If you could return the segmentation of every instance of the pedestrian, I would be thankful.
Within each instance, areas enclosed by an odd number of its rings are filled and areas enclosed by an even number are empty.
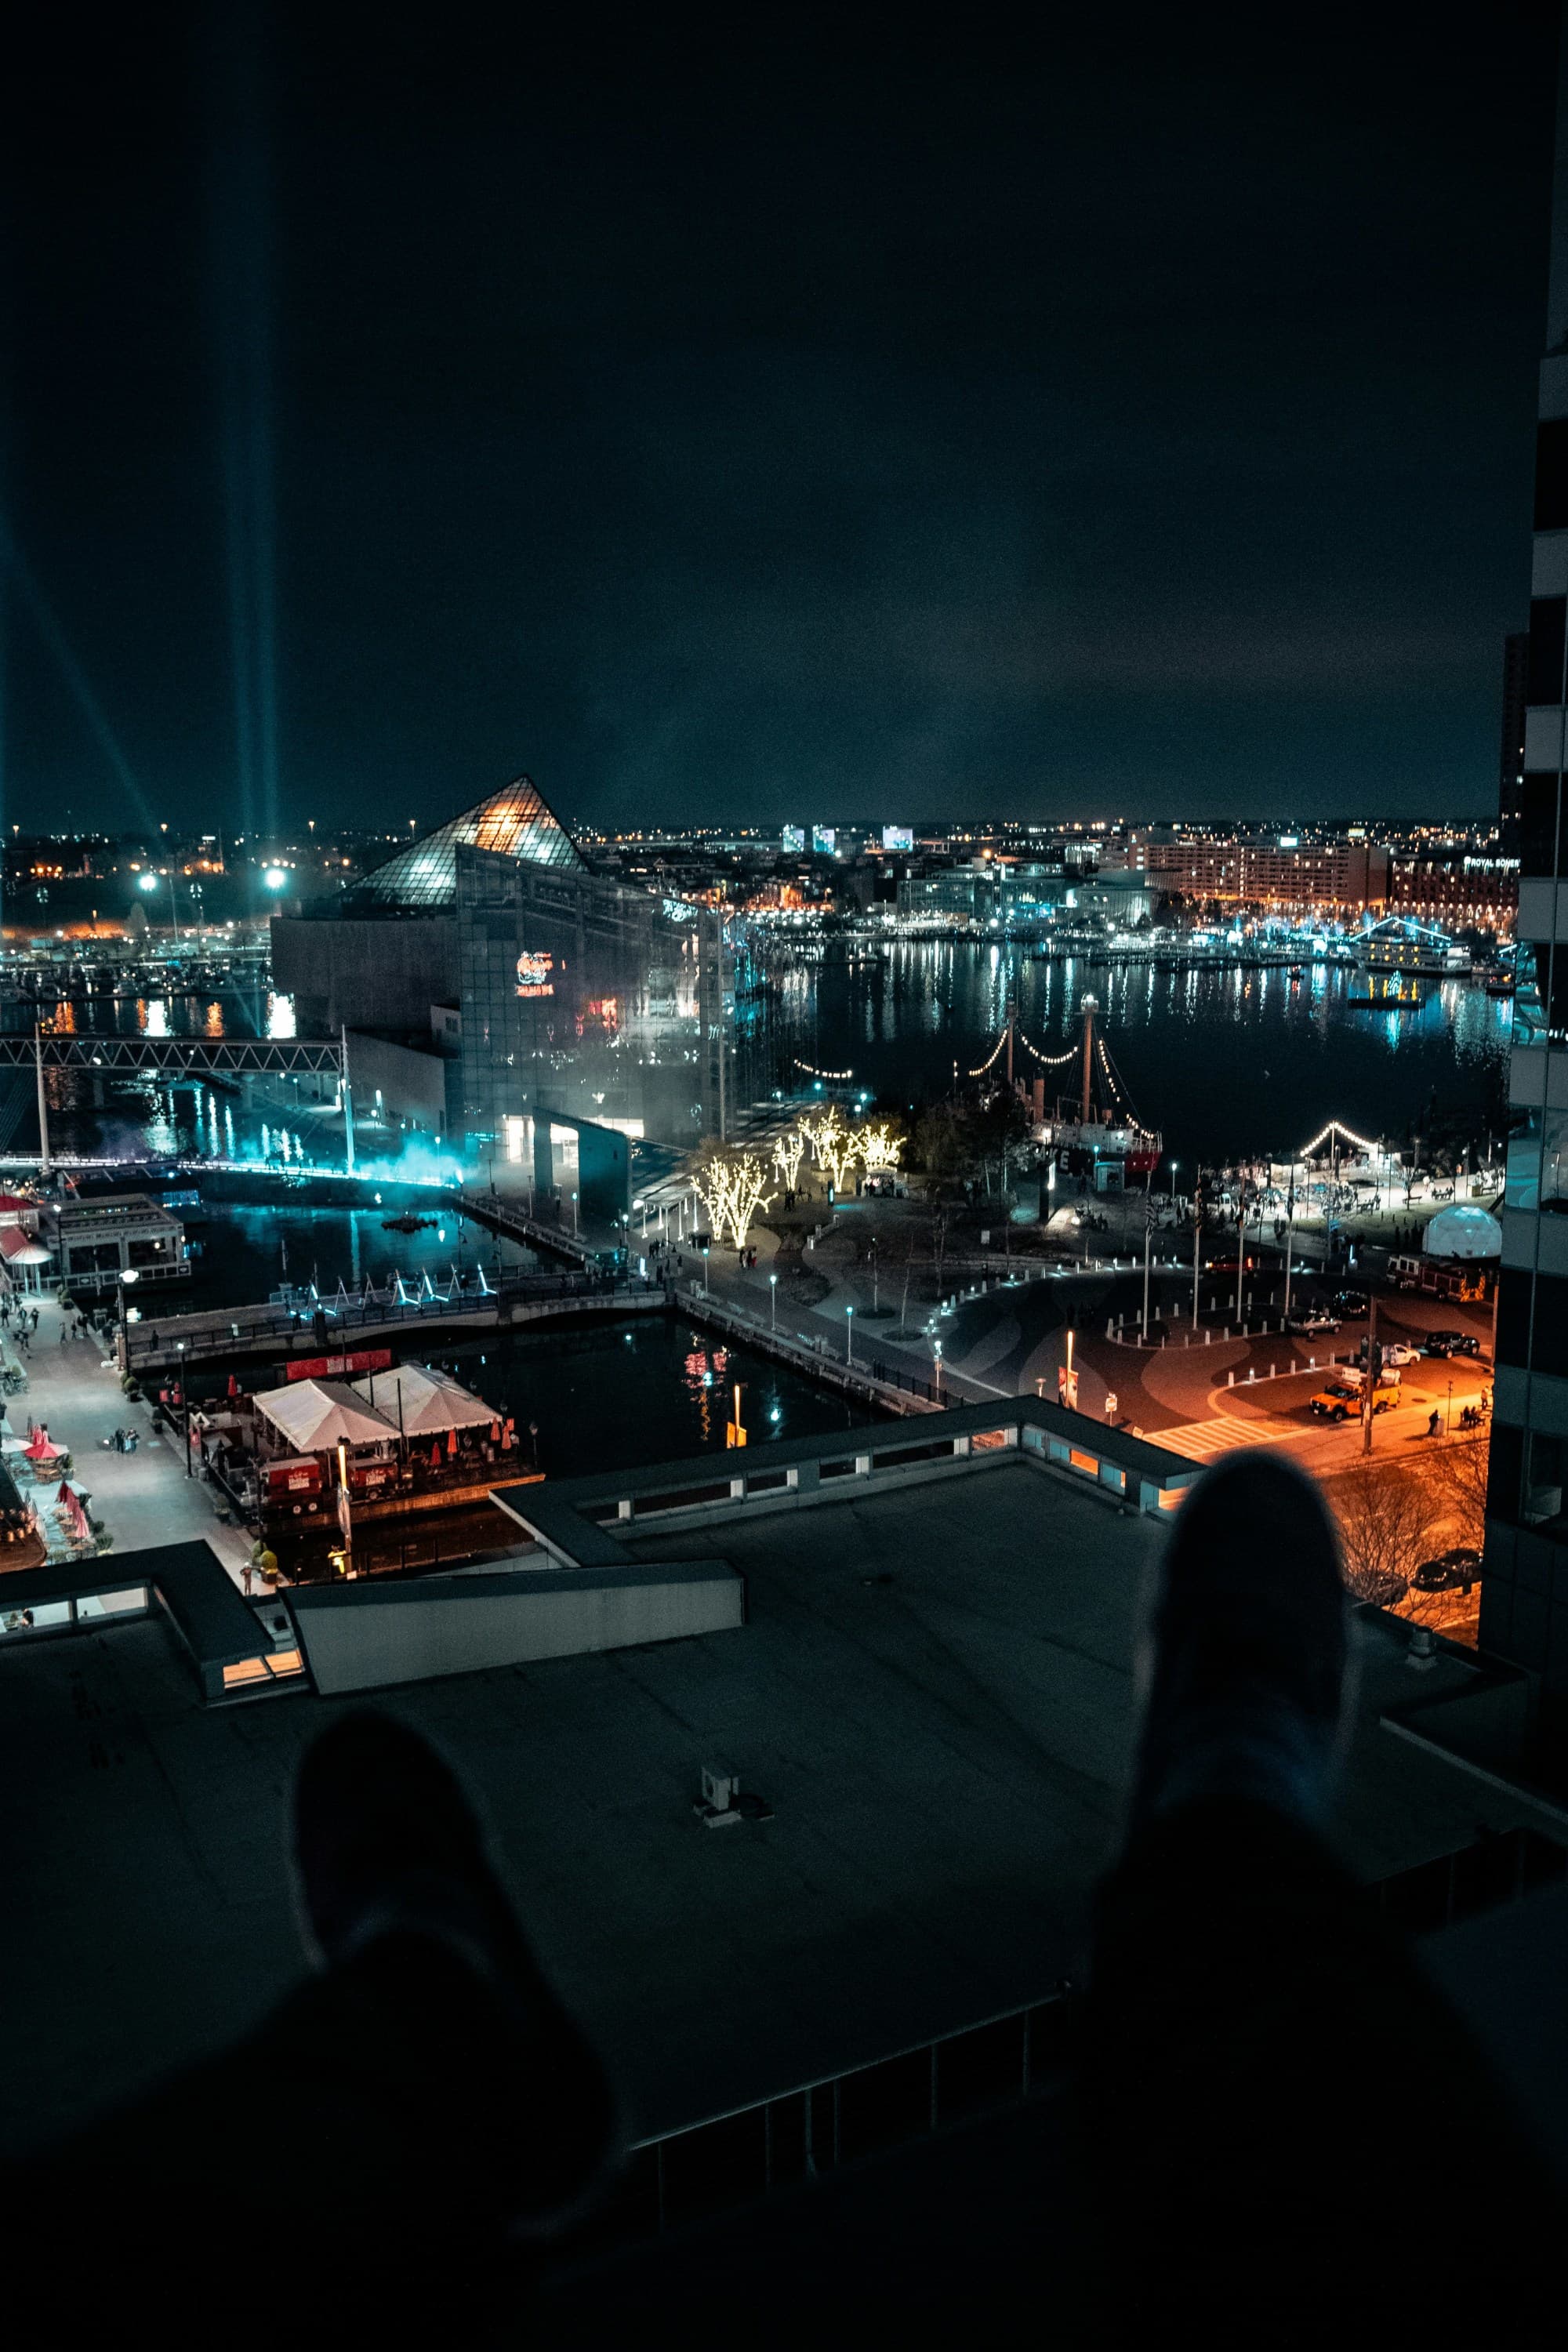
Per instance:
[[[62,1321],[58,1336],[58,1345],[63,1349],[68,1344],[71,1335],[70,1330],[63,1320]]]
[[[242,1591],[246,1597],[249,1597],[252,1591],[253,1575],[253,1568],[250,1562],[247,1561],[241,1570]]]
[[[36,1305],[32,1310],[32,1329],[35,1335],[37,1331],[40,1318],[40,1310]]]

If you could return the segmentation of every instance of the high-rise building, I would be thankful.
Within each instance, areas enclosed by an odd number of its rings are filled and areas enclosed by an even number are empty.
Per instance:
[[[1500,1289],[1481,1636],[1483,1645],[1540,1675],[1542,1736],[1550,1748],[1568,1752],[1568,749],[1563,739],[1568,709],[1568,71],[1559,96],[1555,202],[1549,279],[1546,351],[1540,373],[1531,616],[1519,804],[1518,976],[1510,1079],[1510,1125]]]
[[[1502,729],[1500,762],[1499,813],[1501,847],[1510,855],[1516,855],[1525,759],[1525,716],[1530,698],[1528,690],[1530,632],[1512,633],[1505,638],[1502,707]]]

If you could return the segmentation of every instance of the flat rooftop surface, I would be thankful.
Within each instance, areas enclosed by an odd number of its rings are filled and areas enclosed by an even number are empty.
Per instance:
[[[437,1740],[483,1798],[508,1877],[545,1962],[619,2073],[639,2130],[672,2128],[1026,2002],[1080,1968],[1092,1890],[1117,1843],[1133,1738],[1132,1655],[1141,1583],[1163,1531],[1016,1459],[791,1511],[752,1510],[627,1545],[637,1559],[725,1558],[746,1574],[751,1621],[743,1631],[397,1688],[384,1704]],[[166,1630],[153,1621],[0,1651],[0,1758],[13,1799],[7,1828],[5,2147],[12,2147],[244,2030],[301,1968],[285,1862],[285,1802],[299,1753],[336,1709],[308,1693],[206,1711]],[[1536,1814],[1527,1802],[1376,1727],[1376,1708],[1468,1673],[1456,1660],[1414,1678],[1387,1636],[1374,1635],[1342,1837],[1351,1865],[1372,1880]],[[692,1813],[702,1765],[729,1764],[776,1809],[774,1820],[711,1832]]]

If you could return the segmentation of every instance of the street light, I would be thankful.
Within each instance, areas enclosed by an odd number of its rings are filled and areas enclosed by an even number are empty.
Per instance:
[[[706,1298],[709,1295],[709,1281],[708,1264],[710,1253],[709,1245],[705,1243],[701,1252],[704,1271],[703,1276],[703,1294]]]
[[[771,1329],[776,1332],[776,1295],[778,1276],[775,1271],[770,1275]]]
[[[847,1362],[853,1365],[853,1320],[854,1307],[851,1304],[846,1306],[847,1328]]]

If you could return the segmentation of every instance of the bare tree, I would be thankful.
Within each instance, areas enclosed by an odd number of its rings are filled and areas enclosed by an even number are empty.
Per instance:
[[[1340,1528],[1347,1583],[1355,1599],[1384,1602],[1395,1598],[1430,1550],[1431,1540],[1446,1514],[1446,1502],[1430,1479],[1423,1474],[1368,1459],[1331,1482],[1326,1490]]]
[[[1489,1461],[1489,1433],[1484,1428],[1479,1433],[1464,1437],[1433,1451],[1426,1465],[1430,1483],[1440,1498],[1447,1517],[1454,1523],[1456,1542],[1479,1549],[1484,1541],[1487,1490]]]

